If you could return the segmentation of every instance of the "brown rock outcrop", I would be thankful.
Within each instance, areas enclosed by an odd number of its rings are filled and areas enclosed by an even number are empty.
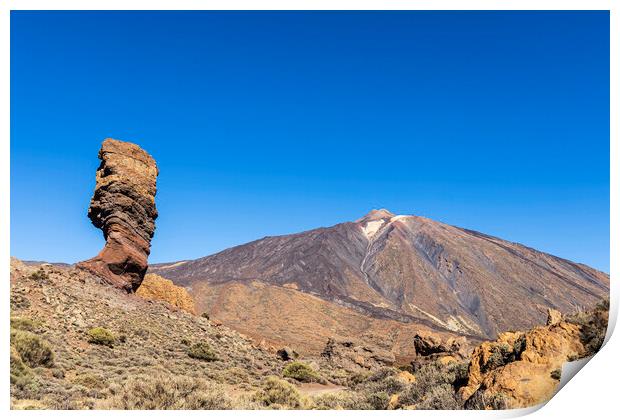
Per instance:
[[[464,355],[467,344],[467,341],[465,337],[450,337],[445,339],[438,335],[429,331],[419,331],[414,337],[414,348],[415,346],[417,356],[426,356],[437,355],[444,356],[447,354]]]
[[[150,242],[154,234],[157,212],[155,204],[156,182],[158,171],[155,160],[136,144],[111,139],[105,139],[99,152],[100,165],[96,173],[96,185],[94,194],[91,200],[88,215],[95,227],[102,229],[106,243],[100,253],[94,258],[78,263],[78,267],[85,269],[101,278],[106,282],[130,292],[137,290],[142,282],[148,266],[147,260],[150,252]]]
[[[374,370],[381,367],[394,365],[395,360],[394,355],[390,352],[377,347],[364,344],[360,345],[348,340],[342,340],[338,341],[330,337],[321,355],[324,358],[333,366],[351,372],[361,370]]]
[[[140,286],[135,293],[144,298],[166,302],[189,313],[196,314],[193,300],[185,288],[174,285],[172,281],[155,274],[147,274]]]
[[[555,311],[550,325],[537,327],[526,332],[506,332],[499,335],[496,341],[483,343],[473,351],[468,371],[468,383],[457,392],[467,408],[522,408],[537,405],[547,401],[553,396],[557,389],[563,366],[565,362],[589,356],[599,348],[605,335],[608,313],[608,309],[600,306],[590,313],[581,313],[565,318]]]

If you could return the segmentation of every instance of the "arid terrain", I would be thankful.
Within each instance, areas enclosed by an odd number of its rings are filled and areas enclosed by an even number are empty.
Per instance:
[[[10,260],[11,305],[10,356],[11,405],[13,409],[502,409],[526,407],[547,401],[557,389],[565,362],[593,355],[601,346],[606,332],[609,307],[609,275],[523,246],[415,216],[396,216],[385,210],[373,211],[359,220],[294,235],[266,238],[194,261],[154,265],[146,275],[157,210],[155,206],[157,167],[152,157],[136,145],[107,138],[99,151],[100,164],[88,214],[95,227],[100,228],[107,243],[97,256],[73,265]]]
[[[285,347],[278,352],[257,345],[249,338],[215,322],[180,309],[166,302],[127,293],[80,269],[47,265],[26,265],[12,258],[11,263],[11,401],[13,409],[109,409],[228,409],[233,408],[256,409],[399,409],[513,408],[543,402],[551,396],[558,384],[563,362],[592,354],[602,344],[607,320],[606,307],[568,317],[552,319],[549,326],[541,326],[525,333],[514,332],[500,336],[498,342],[486,342],[470,351],[457,340],[445,340],[432,333],[412,336],[408,343],[417,357],[412,363],[400,365],[388,350],[348,341],[331,340],[323,343],[322,355],[304,357]],[[539,394],[522,385],[529,382],[539,384]]]

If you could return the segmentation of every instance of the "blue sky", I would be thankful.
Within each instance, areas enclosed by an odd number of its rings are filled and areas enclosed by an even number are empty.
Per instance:
[[[91,225],[86,215],[98,163],[97,152],[104,137],[111,137],[140,144],[156,158],[160,168],[157,201],[160,216],[152,246],[151,262],[195,258],[268,235],[286,234],[359,218],[373,208],[387,208],[397,214],[415,214],[480,231],[609,271],[609,14],[603,12],[11,12],[11,254],[22,259],[75,262],[95,255],[103,245],[102,233]]]

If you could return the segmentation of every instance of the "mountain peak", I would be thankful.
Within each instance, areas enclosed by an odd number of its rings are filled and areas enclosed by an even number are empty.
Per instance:
[[[357,220],[356,222],[360,223],[378,220],[385,219],[389,219],[396,216],[387,209],[373,209],[367,214],[363,217]]]

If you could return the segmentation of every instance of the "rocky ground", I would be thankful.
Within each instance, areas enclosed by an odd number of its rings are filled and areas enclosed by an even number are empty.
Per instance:
[[[11,404],[14,409],[227,409],[235,408],[256,409],[421,409],[510,408],[536,403],[535,399],[524,400],[519,389],[513,389],[506,372],[518,371],[521,379],[546,385],[540,398],[547,398],[559,380],[563,361],[592,354],[601,344],[606,324],[606,308],[553,320],[546,326],[524,333],[516,333],[476,347],[471,360],[467,342],[421,333],[410,341],[418,358],[407,366],[398,366],[393,354],[362,343],[338,339],[327,342],[320,356],[304,358],[288,347],[277,352],[260,346],[247,337],[199,315],[194,315],[169,304],[125,292],[80,269],[47,265],[25,265],[17,260],[11,260]]]

